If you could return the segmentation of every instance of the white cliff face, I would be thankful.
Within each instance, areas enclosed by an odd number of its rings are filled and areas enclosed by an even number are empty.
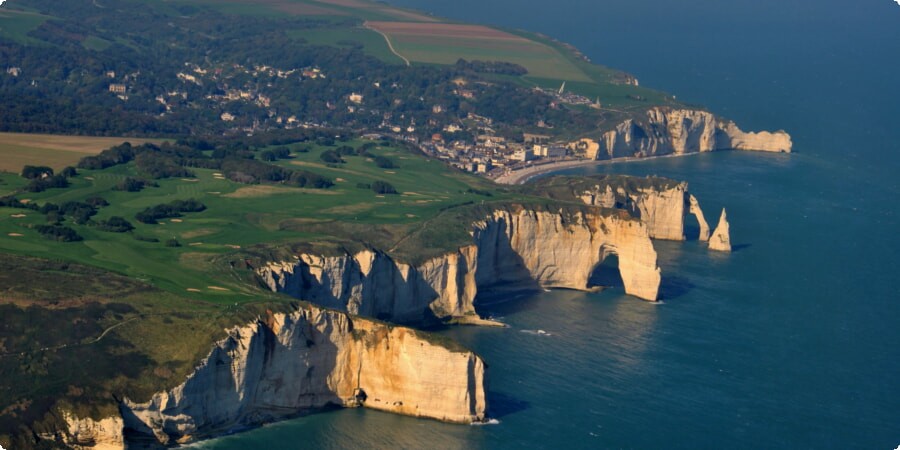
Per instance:
[[[229,336],[215,345],[209,355],[181,385],[153,396],[149,402],[137,403],[125,399],[121,407],[125,427],[142,439],[164,445],[188,442],[240,427],[258,425],[329,405],[366,407],[408,415],[461,423],[483,421],[485,412],[485,364],[471,351],[454,351],[431,342],[410,329],[391,326],[315,307],[307,307],[291,314],[271,314],[265,319],[229,331]]]
[[[790,152],[792,148],[791,136],[784,131],[751,133],[742,131],[734,122],[720,120],[714,115],[705,111],[656,107],[649,110],[645,122],[638,123],[630,119],[619,124],[615,129],[604,134],[598,143],[600,147],[586,154],[588,158],[599,160],[626,157],[643,157],[704,152],[727,149],[778,152]]]
[[[724,134],[717,143],[718,148],[727,148],[739,150],[764,151],[771,152],[782,152],[789,153],[792,149],[792,143],[791,136],[784,131],[769,132],[765,131],[755,133],[751,132],[744,132],[733,122],[719,123],[720,134]]]
[[[704,242],[709,240],[710,233],[708,224],[703,213],[698,200],[693,195],[689,195],[690,213],[694,215],[699,223],[700,230],[698,239]]]
[[[271,263],[257,272],[270,289],[322,305],[363,315],[379,317],[396,322],[421,323],[426,320],[476,317],[474,301],[478,288],[509,284],[528,284],[585,290],[593,270],[609,255],[616,254],[627,293],[648,300],[657,300],[661,272],[656,264],[657,255],[649,238],[647,226],[623,213],[623,217],[598,211],[594,213],[536,212],[520,208],[517,212],[499,211],[473,225],[473,243],[415,267],[395,261],[383,253],[369,251],[330,257],[302,254],[295,261]]]
[[[417,267],[395,261],[384,253],[365,250],[354,255],[324,256],[305,254],[299,255],[297,261],[272,263],[257,272],[270,289],[321,305],[365,316],[383,318],[402,323],[424,323],[430,318],[451,316],[458,317],[475,314],[473,302],[477,291],[474,278],[477,250],[473,245],[428,261]]]
[[[596,267],[612,254],[618,256],[619,268],[627,293],[646,300],[655,301],[658,297],[660,270],[657,265],[657,256],[645,225],[624,212],[620,215],[591,212],[556,213],[522,209],[518,211],[497,211],[490,217],[475,226],[474,238],[479,250],[476,280],[479,286],[518,282],[532,280],[542,286],[575,289],[587,289],[589,280]]]
[[[678,240],[685,240],[684,229],[685,199],[687,195],[687,183],[682,182],[664,189],[652,188],[641,188],[631,191],[626,189],[622,186],[613,186],[609,184],[598,184],[582,193],[580,197],[585,204],[625,210],[635,217],[640,219],[647,227],[650,237],[655,239]]]
[[[124,425],[122,417],[109,417],[98,420],[93,420],[89,418],[79,418],[68,412],[63,412],[62,416],[68,427],[68,434],[61,436],[61,440],[68,446],[77,450],[87,449],[98,450],[120,450],[125,448],[125,443],[123,431]]]
[[[732,250],[730,242],[730,235],[729,224],[726,217],[726,210],[723,208],[718,224],[709,241],[709,249],[717,251],[728,252]]]

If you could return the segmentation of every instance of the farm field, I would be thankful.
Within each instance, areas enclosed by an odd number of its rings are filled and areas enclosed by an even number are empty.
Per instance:
[[[397,64],[404,64],[402,60],[390,50],[383,36],[372,30],[360,27],[356,28],[340,27],[333,28],[329,27],[304,30],[296,30],[287,32],[292,37],[301,38],[312,44],[339,47],[359,44],[366,53],[388,63]]]
[[[554,48],[529,39],[484,26],[446,23],[434,24],[399,22],[367,22],[366,25],[383,33],[390,39],[396,51],[413,62],[440,64],[453,64],[460,58],[471,60],[504,61],[521,65],[529,71],[529,76],[562,80],[592,82],[591,78]]]
[[[43,165],[51,167],[56,170],[75,164],[82,158],[86,156],[96,154],[105,149],[127,141],[136,145],[147,142],[162,142],[158,140],[135,138],[68,136],[37,134],[13,133],[0,133],[0,172],[4,171],[18,173],[24,165]]]

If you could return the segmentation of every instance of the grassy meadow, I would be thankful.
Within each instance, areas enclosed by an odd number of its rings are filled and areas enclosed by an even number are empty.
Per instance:
[[[117,191],[112,188],[127,177],[139,177],[132,163],[95,171],[81,169],[68,188],[35,193],[17,193],[17,199],[41,204],[48,202],[59,204],[99,196],[110,202],[92,219],[97,222],[117,215],[128,220],[137,228],[129,233],[104,232],[90,225],[73,225],[69,219],[64,224],[73,228],[84,237],[84,241],[63,243],[45,239],[33,228],[46,222],[44,215],[32,210],[0,208],[0,251],[49,258],[60,258],[98,267],[141,280],[168,291],[216,302],[251,301],[259,291],[215,262],[223,255],[239,253],[255,246],[323,241],[374,242],[387,246],[414,230],[423,222],[454,206],[485,201],[502,201],[518,198],[517,194],[500,192],[487,180],[450,169],[443,163],[395,146],[375,147],[370,153],[390,159],[398,167],[387,169],[378,168],[369,156],[344,156],[344,164],[326,164],[320,157],[321,152],[335,148],[306,144],[296,144],[291,158],[279,161],[281,165],[306,170],[331,178],[336,184],[329,189],[309,189],[267,184],[246,185],[229,181],[213,169],[190,169],[197,175],[193,178],[157,180],[159,187],[148,187],[140,192]],[[137,222],[133,217],[142,210],[158,204],[195,198],[207,206],[206,210],[150,225]],[[27,182],[15,174],[0,174],[0,195],[10,195]],[[367,187],[376,181],[385,181],[397,188],[398,194],[379,195]],[[167,247],[163,243],[171,238],[177,240],[181,247]],[[360,147],[363,140],[339,144]],[[373,236],[375,229],[390,236]],[[308,152],[296,152],[302,146]]]

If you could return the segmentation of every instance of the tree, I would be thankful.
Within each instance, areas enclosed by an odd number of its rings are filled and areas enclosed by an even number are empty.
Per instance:
[[[389,183],[384,181],[376,181],[371,184],[371,189],[377,194],[398,194],[397,190]]]
[[[45,166],[37,166],[25,165],[22,170],[21,176],[24,178],[33,180],[40,179],[51,176],[55,173],[52,168]]]

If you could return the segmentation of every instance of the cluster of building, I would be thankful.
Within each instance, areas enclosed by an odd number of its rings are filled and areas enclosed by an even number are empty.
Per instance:
[[[570,152],[565,144],[557,142],[550,142],[550,136],[525,133],[521,138],[513,140],[493,134],[478,134],[473,141],[464,141],[460,140],[446,141],[441,133],[437,133],[432,136],[431,141],[419,143],[423,150],[435,157],[463,170],[476,173],[497,175],[535,163],[539,163],[562,160],[570,157]]]

